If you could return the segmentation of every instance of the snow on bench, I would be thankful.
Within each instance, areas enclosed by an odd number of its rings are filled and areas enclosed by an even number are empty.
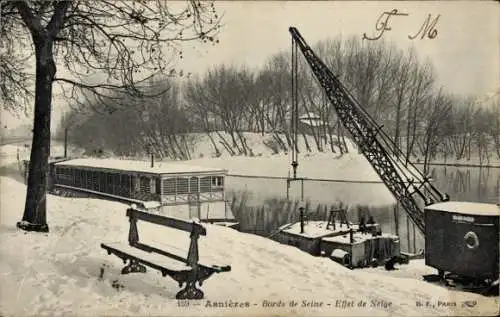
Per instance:
[[[204,263],[200,263],[198,251],[198,240],[200,235],[206,236],[206,229],[200,224],[196,222],[189,222],[179,219],[167,217],[138,210],[130,207],[127,211],[130,223],[128,243],[113,243],[101,244],[101,247],[107,250],[108,254],[112,254],[122,259],[124,263],[129,262],[122,270],[122,274],[135,273],[146,273],[146,266],[160,271],[163,276],[169,276],[178,282],[181,288],[185,282],[187,286],[176,294],[176,299],[202,299],[204,294],[200,289],[196,288],[196,281],[201,286],[204,280],[208,279],[213,273],[227,272],[231,270],[230,266],[211,265]],[[162,244],[162,249],[140,242],[137,227],[138,220],[176,229],[190,233],[190,244],[187,255],[182,254],[182,249],[172,246]]]

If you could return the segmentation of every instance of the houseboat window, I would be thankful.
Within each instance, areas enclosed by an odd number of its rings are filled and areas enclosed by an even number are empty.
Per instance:
[[[150,190],[150,181],[148,177],[146,177],[142,176],[141,178],[140,176],[140,192],[145,193],[149,192]]]
[[[121,184],[121,175],[120,173],[116,173],[114,174],[113,175],[113,180],[114,194],[119,195],[121,195],[121,190],[120,192]]]
[[[140,190],[140,178],[137,176],[133,176],[134,186],[134,191],[139,192]]]
[[[77,187],[81,186],[82,182],[82,171],[80,170],[75,170],[75,184]]]
[[[156,192],[156,183],[154,178],[150,178],[150,192],[151,194],[155,194]]]
[[[113,192],[113,178],[111,173],[106,173],[106,180],[107,178],[106,187],[106,193],[112,194]]]
[[[66,177],[66,183],[64,184],[69,185],[73,185],[74,179],[72,173],[73,172],[69,169],[65,168],[65,172],[64,174]]]
[[[118,173],[117,176],[117,193],[119,196],[123,196],[125,193],[124,179],[123,178],[124,175],[120,173]]]
[[[99,171],[100,185],[100,192],[106,192],[107,186],[107,184],[106,173],[101,171],[100,173]]]
[[[131,179],[130,175],[124,174],[122,180],[122,184],[124,192],[125,195],[128,196],[131,194]]]
[[[212,188],[219,188],[223,187],[223,177],[219,176],[215,176],[217,177],[212,177]]]
[[[189,193],[188,183],[188,179],[186,178],[177,178],[177,193],[180,194],[185,194]]]
[[[82,184],[82,188],[87,188],[87,172],[86,170],[82,170],[81,173]]]
[[[155,181],[156,190],[156,194],[161,194],[161,180],[160,178],[156,178]]]
[[[85,188],[89,189],[92,189],[92,178],[93,172],[89,170],[88,169],[86,177],[87,179],[87,187]]]
[[[189,192],[192,193],[198,193],[199,191],[199,181],[198,177],[191,177],[189,181],[190,183]]]
[[[168,179],[163,179],[163,194],[167,195],[171,195],[176,193],[176,179],[174,178],[166,178]]]
[[[100,190],[99,189],[99,184],[98,171],[93,171],[92,174],[92,189],[96,191]]]
[[[211,177],[202,177],[200,180],[200,192],[203,193],[210,192],[211,184]]]

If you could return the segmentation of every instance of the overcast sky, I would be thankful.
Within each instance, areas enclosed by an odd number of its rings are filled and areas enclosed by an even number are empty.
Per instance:
[[[184,51],[184,57],[179,66],[186,72],[202,73],[212,66],[223,63],[229,63],[254,67],[262,65],[269,56],[279,51],[291,49],[291,42],[288,26],[296,26],[310,46],[318,41],[342,35],[343,37],[356,36],[361,38],[364,32],[373,37],[377,32],[375,28],[377,20],[383,12],[395,9],[408,16],[392,16],[389,21],[390,30],[383,33],[382,38],[393,42],[402,50],[413,45],[421,59],[429,58],[433,62],[440,83],[451,93],[484,95],[497,91],[500,86],[500,5],[493,1],[430,1],[422,2],[398,1],[388,2],[366,1],[332,1],[312,2],[280,1],[276,2],[252,1],[224,1],[215,3],[217,10],[224,14],[223,27],[219,37],[220,43],[214,46],[187,44]],[[438,32],[434,40],[430,38],[410,40],[407,36],[416,34],[430,14],[433,19],[439,15],[435,28]],[[55,102],[55,117],[66,106],[62,103]],[[2,121],[11,121],[10,127],[16,124],[3,112]]]
[[[422,58],[429,57],[435,65],[440,80],[451,92],[481,94],[487,93],[499,86],[499,76],[500,6],[494,2],[470,2],[466,1],[454,2],[404,2],[348,1],[296,2],[292,1],[272,2],[249,1],[245,2],[218,2],[217,8],[225,14],[224,27],[220,35],[220,43],[213,47],[208,46],[200,51],[187,48],[182,68],[199,73],[212,65],[227,62],[251,65],[262,65],[266,58],[275,52],[291,49],[288,26],[296,26],[306,40],[311,45],[320,40],[335,37],[340,34],[344,37],[354,36],[361,37],[365,33],[370,36],[376,33],[375,26],[377,19],[384,12],[396,9],[409,15],[391,17],[389,23],[392,30],[384,32],[383,39],[392,41],[400,48],[414,46]],[[420,39],[410,40],[407,36],[416,34],[430,13],[434,17],[440,15],[436,27],[438,34],[434,39]]]

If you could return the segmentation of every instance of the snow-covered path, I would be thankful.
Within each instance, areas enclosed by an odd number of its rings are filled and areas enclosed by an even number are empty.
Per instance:
[[[368,316],[479,315],[496,315],[500,299],[483,297],[475,294],[452,291],[411,278],[395,277],[375,271],[349,270],[325,258],[315,258],[292,247],[282,245],[261,237],[237,232],[226,228],[206,224],[208,235],[200,239],[200,252],[211,256],[217,264],[231,264],[232,272],[215,275],[204,283],[205,298],[197,307],[192,300],[189,307],[179,307],[174,295],[179,289],[177,283],[152,270],[145,274],[119,275],[123,264],[118,258],[108,255],[100,246],[101,242],[126,241],[128,224],[123,204],[99,200],[63,198],[48,196],[48,221],[51,230],[49,234],[24,233],[15,229],[15,223],[21,219],[26,186],[9,178],[0,177],[2,199],[0,205],[0,314],[5,316],[20,315],[124,315],[215,316],[297,315],[321,316],[344,315]],[[146,239],[187,246],[187,235],[164,229],[157,230],[149,229],[140,233]],[[208,307],[212,302],[230,301],[249,302],[249,308],[222,308]],[[264,301],[282,301],[286,307],[269,308],[262,305]],[[323,302],[322,308],[300,307],[303,301]],[[461,303],[466,300],[474,300],[479,303],[473,308],[462,308]],[[456,303],[457,307],[438,307],[438,301]],[[335,307],[342,299],[346,305],[353,301],[355,307]],[[417,308],[416,301],[437,305]],[[119,290],[112,287],[113,282],[123,285]],[[299,304],[295,307],[288,307],[291,299]],[[366,301],[366,307],[356,307],[361,300]],[[379,303],[381,307],[371,307],[371,300]],[[104,276],[100,279],[100,269],[104,264]]]

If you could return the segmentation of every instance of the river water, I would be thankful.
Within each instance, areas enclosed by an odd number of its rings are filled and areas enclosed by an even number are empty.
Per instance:
[[[402,250],[414,252],[424,248],[424,238],[407,218],[405,211],[400,208],[395,210],[395,204],[388,190],[384,190],[385,185],[378,183],[354,183],[314,181],[306,181],[302,187],[300,182],[291,185],[287,193],[286,179],[270,179],[254,177],[250,178],[232,177],[227,177],[228,198],[232,203],[233,212],[242,225],[242,230],[263,235],[267,235],[283,224],[296,220],[297,214],[297,206],[285,203],[291,200],[297,202],[303,198],[310,203],[306,206],[313,218],[326,218],[327,210],[340,206],[352,206],[348,209],[350,221],[357,221],[360,213],[373,215],[375,219],[381,226],[384,232],[396,233],[400,236]],[[447,166],[432,166],[431,171],[434,184],[440,191],[449,195],[451,200],[490,203],[500,203],[500,168],[459,167]]]

